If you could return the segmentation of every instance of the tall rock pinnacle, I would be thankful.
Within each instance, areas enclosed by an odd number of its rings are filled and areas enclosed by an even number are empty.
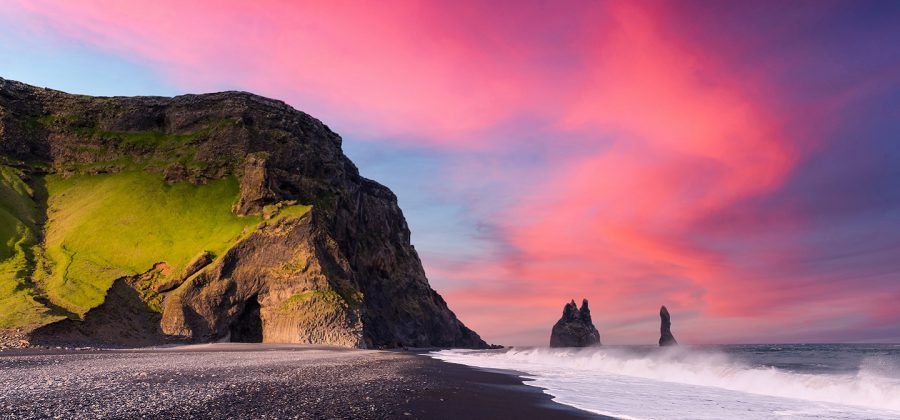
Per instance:
[[[574,300],[565,305],[561,319],[553,326],[550,342],[550,347],[583,347],[601,345],[599,333],[592,322],[587,299],[584,299],[581,307],[579,310]]]
[[[670,315],[666,307],[662,306],[660,309],[660,314],[661,322],[660,333],[659,346],[670,346],[678,344],[671,332],[671,322]]]

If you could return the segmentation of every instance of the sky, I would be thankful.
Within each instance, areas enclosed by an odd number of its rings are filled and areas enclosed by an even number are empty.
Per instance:
[[[650,344],[658,340],[660,304],[672,312],[674,335],[683,343],[833,342],[900,341],[900,2],[876,1],[435,1],[253,1],[0,1],[0,77],[77,93],[96,95],[158,95],[243,90],[279,99],[322,120],[343,137],[345,151],[365,176],[385,184],[397,194],[430,281],[462,321],[492,343],[545,346],[566,301],[587,298],[604,344]]]

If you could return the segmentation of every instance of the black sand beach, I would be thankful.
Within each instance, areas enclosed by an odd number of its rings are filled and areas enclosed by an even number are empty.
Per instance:
[[[484,371],[443,362],[409,352],[353,350],[330,347],[225,343],[158,349],[120,350],[13,350],[0,353],[0,418],[426,418],[430,419],[451,418],[505,418],[554,419],[597,417],[556,403],[538,388],[527,386],[514,375]]]

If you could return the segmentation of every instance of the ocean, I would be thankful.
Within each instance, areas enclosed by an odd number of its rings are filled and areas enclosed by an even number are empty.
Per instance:
[[[900,419],[900,344],[785,344],[781,345],[740,345],[655,347],[651,346],[610,346],[576,349],[562,349],[517,347],[495,350],[446,350],[429,353],[432,357],[449,362],[483,368],[518,371],[526,380],[526,384],[542,388],[557,402],[599,414],[630,419]]]

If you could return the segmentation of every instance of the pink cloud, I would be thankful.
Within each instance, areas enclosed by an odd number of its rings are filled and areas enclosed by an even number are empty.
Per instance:
[[[772,325],[801,326],[821,317],[838,318],[866,311],[872,296],[845,297],[838,286],[818,284],[814,278],[785,279],[780,256],[803,254],[803,247],[792,242],[769,246],[752,231],[774,226],[787,230],[803,222],[800,215],[787,210],[765,220],[744,211],[727,220],[719,217],[743,201],[777,190],[813,143],[784,128],[792,115],[775,114],[777,98],[766,100],[748,90],[766,90],[765,74],[735,74],[701,43],[671,36],[676,23],[655,3],[615,2],[592,4],[584,10],[561,6],[410,2],[364,7],[354,2],[131,2],[107,1],[59,2],[42,0],[18,3],[36,32],[45,33],[49,28],[63,36],[149,64],[187,91],[235,87],[283,99],[362,140],[401,142],[455,152],[481,153],[446,174],[446,190],[467,201],[472,190],[494,183],[507,195],[497,209],[470,203],[473,211],[499,229],[497,235],[509,249],[469,262],[425,258],[430,277],[439,279],[447,299],[464,321],[489,338],[542,342],[541,326],[550,327],[567,299],[589,297],[602,332],[614,342],[653,342],[658,305],[666,303],[680,322],[675,329],[692,341],[719,341],[740,329],[747,336],[764,336]],[[533,147],[539,156],[534,164],[505,167],[502,151]],[[875,320],[896,319],[896,311],[880,307],[868,310]],[[543,129],[541,139],[524,141],[535,127]],[[828,114],[833,107],[822,105],[815,115]]]
[[[295,105],[331,121],[339,121],[356,132],[378,137],[396,136],[425,138],[432,142],[477,146],[483,141],[474,134],[527,107],[533,97],[541,97],[540,69],[533,71],[525,63],[538,53],[514,42],[499,49],[483,49],[486,39],[473,32],[484,29],[478,25],[462,25],[462,20],[477,14],[481,24],[490,24],[489,16],[480,16],[480,12],[498,14],[498,10],[485,10],[465,6],[443,7],[417,2],[395,2],[389,7],[363,7],[353,2],[183,2],[167,0],[149,3],[94,0],[81,2],[21,2],[18,6],[32,13],[37,27],[50,26],[68,37],[146,61],[187,90],[235,86],[290,100]]]

